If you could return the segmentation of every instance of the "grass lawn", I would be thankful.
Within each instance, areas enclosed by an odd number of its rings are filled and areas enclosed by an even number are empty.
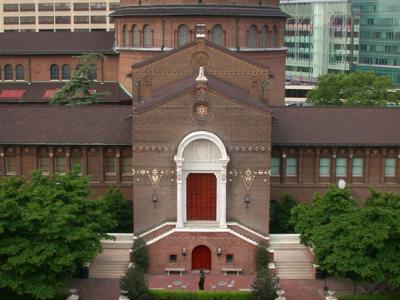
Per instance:
[[[339,300],[399,300],[400,298],[400,293],[396,293],[397,294],[374,295],[366,295],[344,296],[339,298]]]
[[[3,300],[37,300],[37,299],[30,296],[24,295],[21,296],[16,294],[13,292],[7,289],[0,289],[0,299]],[[50,300],[65,300],[67,297],[66,293],[62,295],[58,296]]]

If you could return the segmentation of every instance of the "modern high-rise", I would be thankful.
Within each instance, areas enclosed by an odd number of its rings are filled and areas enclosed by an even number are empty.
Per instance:
[[[350,70],[352,62],[357,59],[358,53],[358,20],[352,17],[351,0],[280,0],[281,9],[292,17],[287,19],[285,31],[285,45],[288,49],[286,65],[286,78],[289,80],[296,80],[313,82],[321,75],[328,73],[344,72]]]
[[[119,7],[120,0],[0,0],[0,32],[4,32],[17,31],[21,32],[32,31],[110,31],[114,29],[114,25],[110,21],[109,14]]]
[[[353,69],[359,71],[371,71],[377,74],[386,75],[390,76],[396,85],[400,85],[400,0],[353,0],[353,12],[355,16],[359,16],[360,20],[360,36],[359,61],[355,64]]]

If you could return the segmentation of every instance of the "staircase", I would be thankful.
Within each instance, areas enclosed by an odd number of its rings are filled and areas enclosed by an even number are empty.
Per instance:
[[[274,257],[277,275],[280,279],[315,279],[315,270],[313,266],[313,257],[309,249],[300,243],[299,235],[292,234],[288,235],[284,234],[270,234],[270,243],[269,248],[274,250]]]
[[[103,250],[95,259],[91,264],[89,270],[89,278],[119,278],[123,276],[128,268],[129,264],[129,252],[132,246],[133,242],[133,234],[116,234],[112,236],[116,237],[115,241],[109,240],[102,241]]]

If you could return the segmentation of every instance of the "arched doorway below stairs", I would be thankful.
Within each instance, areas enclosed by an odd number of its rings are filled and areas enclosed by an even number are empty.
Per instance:
[[[211,250],[207,247],[203,245],[194,248],[192,252],[192,270],[211,270]]]

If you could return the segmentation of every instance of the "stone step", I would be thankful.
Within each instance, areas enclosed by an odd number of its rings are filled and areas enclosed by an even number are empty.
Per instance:
[[[278,275],[280,274],[276,275],[281,279],[315,279],[315,276],[299,275]]]
[[[119,242],[107,241],[102,241],[102,245],[103,249],[131,249],[133,245],[133,242],[117,241]]]

